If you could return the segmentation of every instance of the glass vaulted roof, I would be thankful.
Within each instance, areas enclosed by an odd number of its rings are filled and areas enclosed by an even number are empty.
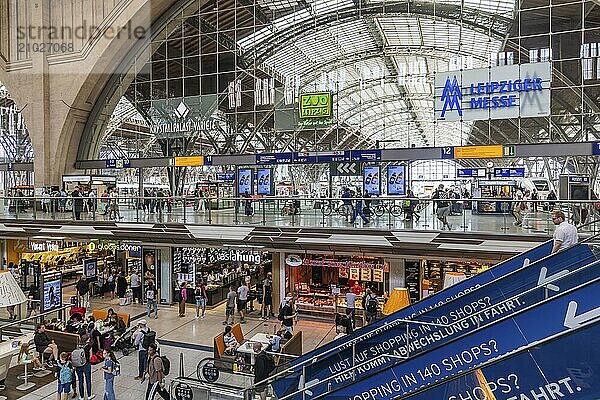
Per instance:
[[[484,26],[477,26],[477,17],[471,24],[436,15],[396,13],[390,12],[363,13],[343,20],[335,19],[346,10],[357,7],[353,0],[307,0],[309,7],[301,8],[293,1],[275,1],[261,0],[259,4],[273,12],[284,9],[289,11],[265,27],[239,40],[238,45],[247,52],[268,44],[274,48],[261,62],[266,67],[284,77],[300,77],[300,91],[319,90],[331,90],[334,94],[335,113],[338,125],[359,133],[365,140],[397,140],[401,145],[432,146],[456,145],[467,140],[474,124],[463,122],[434,123],[433,82],[435,73],[462,68],[475,68],[487,66],[491,55],[501,51],[503,40],[502,34],[493,34]],[[436,0],[435,4],[453,6],[483,15],[498,14],[509,18],[515,7],[514,1],[469,0]],[[367,5],[393,6],[396,2],[389,0],[367,0]],[[283,36],[283,32],[295,30],[299,32],[290,36],[278,47],[277,38]],[[333,16],[334,21],[328,20],[327,15]],[[301,28],[310,25],[309,31]]]

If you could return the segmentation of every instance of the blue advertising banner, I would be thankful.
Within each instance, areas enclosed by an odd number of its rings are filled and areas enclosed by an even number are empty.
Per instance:
[[[371,150],[351,150],[350,155],[351,161],[369,162],[376,161],[381,161],[381,150],[377,149],[373,149]]]
[[[84,275],[86,278],[87,282],[93,282],[97,281],[97,260],[98,259],[95,258],[91,259],[84,259],[83,262],[83,271]]]
[[[274,189],[272,175],[272,169],[268,168],[259,168],[257,172],[257,195],[273,195]]]
[[[216,180],[219,181],[234,181],[235,179],[235,173],[217,173],[216,176]]]
[[[331,151],[327,152],[317,152],[317,162],[321,163],[338,162],[345,162],[350,161],[351,156],[350,151]]]
[[[297,153],[293,153],[293,163],[316,163],[317,161],[317,153],[315,152],[295,152]]]
[[[287,164],[292,163],[293,153],[267,153],[263,154],[256,154],[256,164],[261,165]]]
[[[406,174],[405,165],[389,165],[387,168],[387,193],[390,195],[406,195]]]
[[[377,339],[386,335],[391,335],[392,322],[398,319],[407,319],[414,318],[441,305],[454,301],[467,293],[474,291],[482,286],[546,257],[544,261],[549,261],[557,255],[548,257],[552,248],[553,241],[548,241],[526,252],[511,258],[476,276],[452,286],[370,325],[352,334],[330,343],[306,354],[294,361],[292,365],[297,365],[305,360],[311,359],[343,343],[348,345],[340,351],[333,352],[319,360],[318,364],[324,366],[323,370],[328,371],[329,365],[333,365],[346,358],[354,338],[367,334],[372,334],[371,339]],[[297,389],[300,376],[298,374],[285,379],[280,379],[272,385],[280,397]],[[589,255],[589,248],[581,249],[577,250]],[[309,374],[307,381],[311,379]]]
[[[62,306],[62,281],[60,273],[53,273],[49,274],[42,275],[43,287],[42,310],[44,312],[59,308]]]
[[[597,295],[600,285],[600,281],[596,280],[565,294],[555,296],[538,305],[534,305],[520,313],[479,330],[447,345],[400,363],[326,395],[328,399],[364,399],[390,400],[400,395],[406,395],[450,377],[478,366],[493,359],[506,355],[531,344],[580,326],[600,316],[600,300]],[[370,369],[372,365],[377,366],[377,359],[365,365],[365,369]],[[390,392],[381,388],[394,388]],[[370,357],[367,351],[364,356]],[[460,329],[454,327],[445,329]]]
[[[525,175],[525,168],[495,168],[494,171],[494,177],[498,178],[499,177],[507,177],[505,178],[514,177],[524,177]]]
[[[426,390],[404,398],[408,400],[429,400],[433,399],[456,400],[466,399],[477,400],[554,400],[563,399],[594,400],[600,398],[600,323],[596,322],[569,330],[557,337],[529,349],[503,357],[496,362],[463,374]]]
[[[241,195],[247,193],[251,195],[253,194],[253,176],[252,169],[238,169],[238,194]]]
[[[486,174],[486,169],[482,169],[481,168],[477,169],[457,169],[457,177],[461,178],[474,177],[481,177],[485,178]]]
[[[363,172],[363,179],[364,193],[377,196],[381,195],[381,179],[380,166],[365,166]]]

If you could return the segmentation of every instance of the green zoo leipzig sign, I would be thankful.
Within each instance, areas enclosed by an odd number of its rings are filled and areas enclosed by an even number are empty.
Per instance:
[[[306,93],[300,94],[299,103],[299,119],[323,119],[332,117],[332,96],[330,92],[319,92],[315,93]]]

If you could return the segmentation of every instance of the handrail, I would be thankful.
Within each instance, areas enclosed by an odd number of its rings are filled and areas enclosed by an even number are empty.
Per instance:
[[[375,336],[382,332],[374,333],[378,330],[386,331],[394,326],[391,325],[396,322],[406,322],[418,324],[446,327],[468,319],[472,317],[470,314],[469,316],[447,325],[441,324],[428,323],[423,321],[414,320],[396,319],[387,324],[385,324],[375,330],[368,332],[349,341],[343,343],[325,352],[319,354],[312,358],[306,360],[259,382],[260,384],[269,383],[279,376],[287,372],[295,373],[299,373],[299,368],[305,365],[312,364],[325,357],[322,357],[335,350],[336,351],[345,346],[349,347],[360,341],[363,337],[371,335]],[[578,272],[586,267],[600,263],[600,259],[591,263],[577,269],[577,270],[545,282],[543,285],[538,285],[508,299],[503,300],[499,303],[481,310],[473,315],[476,315],[500,304],[502,304],[531,291],[538,289],[573,273]],[[479,287],[478,290],[486,287],[494,283],[499,279],[503,279],[522,270],[553,256],[553,253],[542,258],[527,266],[518,269],[506,275],[493,280]],[[600,236],[600,233],[583,240],[586,241]],[[420,317],[415,315],[415,318]]]
[[[600,264],[600,260],[596,260],[577,269],[566,274],[560,276],[513,296],[485,309],[483,309],[460,320],[456,321],[449,325],[459,324],[463,321],[471,318],[492,308],[511,301],[528,293],[545,287],[554,282],[559,281],[564,278]],[[304,392],[315,386],[324,384],[341,375],[344,375],[357,368],[356,366],[345,370],[335,375],[327,377],[326,379],[315,382],[281,398],[278,400],[284,400],[296,395],[300,392]],[[550,298],[545,298],[539,302],[519,310],[515,313],[504,316],[492,323],[497,323],[506,319],[512,318],[517,314],[521,314],[550,300]],[[449,341],[429,349],[416,355],[420,356],[464,337],[466,335],[458,335]],[[579,285],[569,289],[561,294],[564,295],[596,282],[600,281],[600,276],[590,281]],[[479,326],[474,330],[468,333],[472,333],[493,324],[487,324],[483,326]],[[361,366],[367,364],[380,357],[377,357],[361,364]],[[397,356],[394,358],[401,358],[404,360],[409,360],[410,356],[405,357]],[[399,364],[398,362],[392,365],[386,366],[387,369]],[[364,378],[371,376],[376,372],[367,375]],[[351,383],[345,383],[342,387],[349,385]]]
[[[20,325],[28,321],[33,320],[44,317],[49,314],[61,311],[64,311],[72,307],[72,305],[64,305],[59,308],[51,310],[38,314],[16,321],[11,322],[7,324],[0,326],[0,341],[3,335],[4,329]],[[34,301],[39,301],[38,299]]]

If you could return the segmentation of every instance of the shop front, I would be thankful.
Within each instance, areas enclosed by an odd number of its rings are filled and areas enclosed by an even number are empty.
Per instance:
[[[173,248],[173,273],[177,287],[181,287],[182,283],[186,282],[188,286],[188,303],[194,303],[194,291],[196,286],[205,281],[209,307],[216,306],[225,300],[231,284],[237,289],[242,279],[248,281],[248,276],[250,281],[248,286],[252,289],[256,285],[259,276],[265,268],[270,268],[271,260],[271,255],[267,252],[251,250],[191,247]]]
[[[357,294],[356,301],[357,315],[362,315],[362,299],[365,289],[369,288],[381,299],[387,296],[389,289],[389,263],[380,258],[359,256],[315,255],[307,254],[303,256],[288,254],[285,259],[285,279],[287,292],[294,292],[298,295],[296,303],[299,314],[316,318],[333,319],[336,313],[345,313],[346,305],[346,293],[352,291]]]

